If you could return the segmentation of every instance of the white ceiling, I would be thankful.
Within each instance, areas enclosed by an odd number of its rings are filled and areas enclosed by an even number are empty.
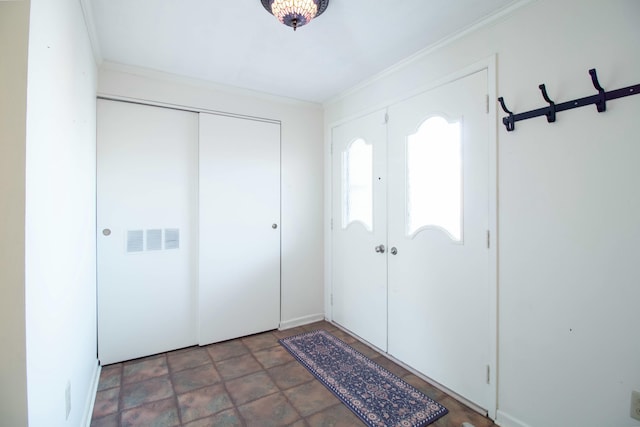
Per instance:
[[[281,24],[263,8],[260,0],[89,0],[102,60],[155,70],[307,101],[322,102],[335,96],[420,50],[457,33],[517,2],[517,0],[331,0],[326,11],[310,23],[296,31]]]

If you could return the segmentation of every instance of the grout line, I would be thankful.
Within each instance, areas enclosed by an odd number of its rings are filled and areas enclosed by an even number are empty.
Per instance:
[[[165,353],[165,362],[167,366],[168,377],[173,393],[173,399],[176,406],[176,410],[178,417],[179,426],[183,426],[183,416],[182,412],[178,398],[178,394],[176,390],[173,375],[174,373],[169,361],[168,353]]]
[[[124,406],[123,398],[124,384],[124,367],[125,367],[124,363],[120,363],[120,376],[119,385],[120,389],[118,397],[118,403],[116,415],[116,419],[119,427],[122,423],[122,413]]]

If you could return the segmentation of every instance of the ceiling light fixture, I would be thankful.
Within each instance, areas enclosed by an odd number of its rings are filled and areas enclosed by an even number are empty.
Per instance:
[[[312,19],[324,12],[328,6],[329,0],[261,0],[264,8],[272,14],[282,23],[293,28],[294,30],[309,23]]]

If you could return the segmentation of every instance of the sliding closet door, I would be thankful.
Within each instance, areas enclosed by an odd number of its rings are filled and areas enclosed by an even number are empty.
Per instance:
[[[200,113],[199,163],[199,332],[199,344],[208,344],[277,328],[280,320],[280,125],[277,123]]]
[[[382,350],[386,350],[387,342],[387,250],[382,248],[387,245],[386,202],[386,134],[385,111],[380,111],[338,126],[332,129],[332,194],[333,253],[332,264],[332,319],[339,324]]]
[[[114,101],[97,100],[97,231],[98,337],[99,359],[103,365],[184,347],[196,344],[195,277],[196,242],[197,160],[198,116],[194,113]]]
[[[484,408],[492,408],[496,384],[489,384],[492,334],[490,297],[488,231],[489,227],[489,136],[486,98],[488,73],[484,70],[444,85],[391,107],[389,113],[389,244],[397,250],[389,258],[389,353],[436,381]]]

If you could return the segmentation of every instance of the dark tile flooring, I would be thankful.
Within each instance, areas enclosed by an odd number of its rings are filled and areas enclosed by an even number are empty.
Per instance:
[[[286,351],[278,342],[279,338],[317,329],[325,329],[400,377],[449,409],[450,413],[431,425],[438,427],[459,427],[466,421],[477,427],[495,427],[489,419],[481,416],[327,322],[317,323],[283,331],[274,331],[202,347],[193,347],[103,367],[96,397],[91,427],[150,426],[166,427],[175,426],[193,427],[216,426],[310,426],[364,426],[361,421]]]

